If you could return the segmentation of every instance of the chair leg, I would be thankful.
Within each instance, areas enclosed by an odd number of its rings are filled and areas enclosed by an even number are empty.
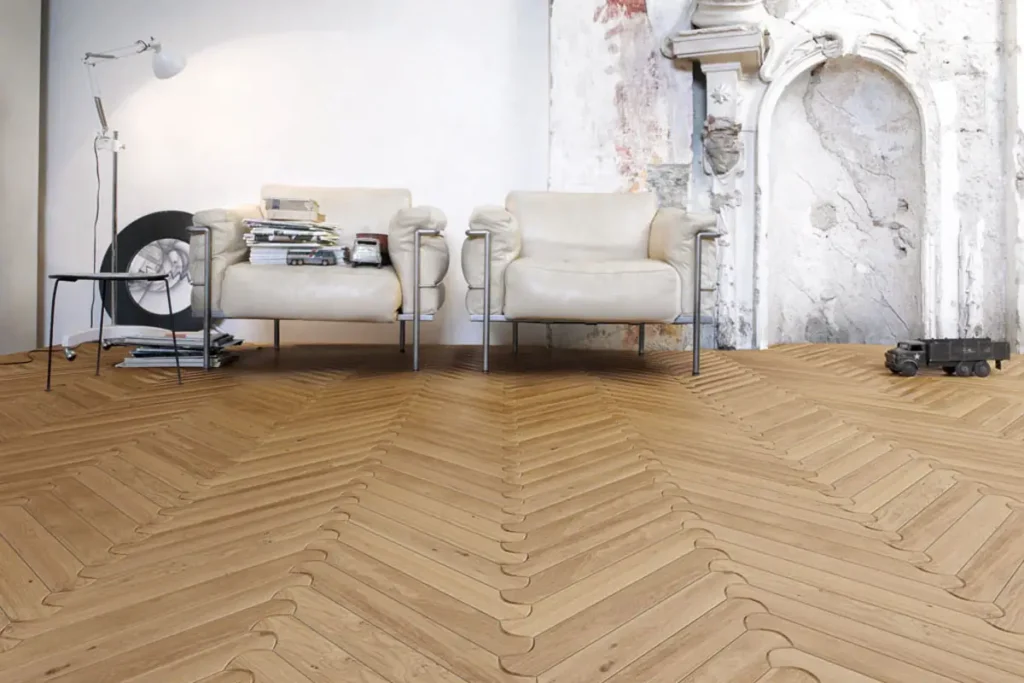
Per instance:
[[[406,324],[404,320],[399,322],[399,349],[401,353],[405,353],[406,349]]]
[[[277,353],[280,349],[280,320],[276,319],[272,322],[274,323],[273,334],[273,339],[274,349]]]
[[[53,342],[55,311],[55,306],[58,286],[60,281],[55,279],[51,303],[51,310],[49,332],[48,355],[47,371],[46,390],[48,393],[51,389],[52,354],[53,346]],[[102,317],[102,309],[101,314]]]
[[[512,336],[513,354],[517,356],[519,349],[519,322],[512,322]]]
[[[101,296],[100,299],[99,324],[98,341],[95,374],[98,377],[100,373],[100,366],[101,354],[103,346],[103,329],[106,292],[106,281],[101,280],[99,284]]]
[[[644,323],[639,325],[638,340],[638,355],[643,356],[645,351],[645,327]]]
[[[169,287],[169,279],[164,279],[165,290],[168,307],[169,322],[172,339],[173,350],[175,355],[176,370],[177,376],[177,383],[182,385],[182,380],[179,349],[177,342],[177,335],[173,318],[174,314]]]

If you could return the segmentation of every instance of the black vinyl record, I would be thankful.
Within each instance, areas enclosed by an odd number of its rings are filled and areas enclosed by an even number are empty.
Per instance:
[[[193,316],[191,308],[191,293],[192,285],[189,275],[189,241],[192,234],[187,230],[192,224],[192,214],[182,211],[168,210],[147,214],[130,223],[117,234],[118,263],[116,272],[134,272],[145,273],[168,272],[174,328],[179,331],[197,331],[202,329],[202,319]],[[118,325],[147,326],[165,329],[171,328],[164,282],[120,282],[109,284],[104,309],[110,315],[112,295],[117,297],[117,321]],[[112,252],[109,246],[101,264],[101,272],[111,272]]]

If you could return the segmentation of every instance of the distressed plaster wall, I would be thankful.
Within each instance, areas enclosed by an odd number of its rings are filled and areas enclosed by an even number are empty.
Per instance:
[[[804,74],[787,88],[776,108],[772,124],[770,161],[772,190],[769,294],[769,343],[816,342],[885,343],[922,334],[921,297],[921,245],[924,192],[920,117],[909,91],[887,71],[855,57],[828,62]]]
[[[898,27],[918,46],[907,62],[913,80],[928,85],[944,123],[933,135],[942,135],[945,158],[929,162],[946,164],[942,176],[953,181],[943,188],[939,210],[942,222],[954,225],[956,257],[939,264],[943,277],[955,283],[952,315],[959,334],[1024,335],[1015,265],[1024,250],[1024,218],[1007,209],[1018,166],[1013,148],[1018,119],[1007,115],[1007,79],[1022,69],[1008,73],[1008,64],[1020,52],[1006,53],[1008,30],[1022,22],[1003,8],[1014,6],[1009,0],[765,0],[769,12],[784,24],[801,26],[808,16],[834,18],[836,30],[850,30],[854,24],[884,24]],[[650,166],[668,163],[685,171],[685,199],[677,182],[671,201],[696,207],[710,205],[708,178],[686,149],[693,135],[693,81],[689,72],[656,64],[658,42],[691,10],[688,0],[553,0],[551,22],[551,189],[618,190],[659,189],[660,174],[651,172]],[[564,328],[551,337],[557,345],[625,347],[635,339],[618,329]],[[881,121],[895,101],[906,104],[908,95],[887,77],[877,76],[880,99],[860,95],[857,105],[869,120]],[[906,148],[901,154],[896,185],[920,187],[920,175],[937,172],[937,167],[913,166],[907,159],[921,152]],[[883,130],[876,142],[859,146],[866,165],[884,163],[893,131]],[[754,341],[740,331],[742,320],[721,320],[719,342],[746,348]],[[806,108],[787,108],[788,127],[814,130]],[[787,341],[818,341],[821,333],[814,325],[786,334]],[[829,67],[837,79],[831,86],[844,95],[846,86],[857,87],[855,75],[842,76]],[[924,222],[908,200],[908,209],[896,212],[903,223]],[[753,107],[763,86],[754,75],[747,100]],[[809,200],[801,210],[803,225],[810,224],[816,203]],[[897,326],[886,337],[873,333],[863,338],[884,342],[903,333]],[[836,340],[860,338],[854,329],[825,336]],[[688,340],[668,334],[660,342],[678,347]],[[914,315],[900,313],[910,331],[915,329]],[[755,230],[752,218],[737,226],[737,230]],[[770,207],[774,210],[796,211],[790,203]],[[898,312],[910,305],[909,300],[891,305]],[[814,285],[828,295],[822,275]],[[892,272],[893,264],[879,261],[877,265]],[[645,54],[652,54],[653,63],[643,67]],[[835,195],[830,200],[839,209],[843,200]],[[900,291],[909,298],[921,288]],[[771,286],[761,296],[775,297]]]
[[[692,71],[662,57],[661,41],[689,9],[690,0],[552,0],[550,30],[551,94],[550,180],[548,189],[562,191],[653,191],[665,205],[684,206],[688,198],[692,159],[691,139],[693,128]],[[594,348],[620,348],[636,344],[637,328],[628,326],[550,326],[549,343],[557,347]],[[646,337],[648,348],[682,348],[685,330],[671,326],[651,326]]]
[[[1002,338],[1010,334],[1007,306],[1008,247],[1005,214],[1008,184],[1002,152],[1006,139],[1005,115],[1006,99],[1003,4],[1000,0],[907,0],[898,3],[887,0],[790,0],[774,4],[777,15],[798,23],[812,10],[826,16],[842,17],[842,23],[858,22],[894,25],[913,38],[918,50],[909,57],[911,76],[935,94],[943,117],[949,117],[949,155],[955,154],[951,186],[943,189],[943,217],[958,226],[958,261],[938,265],[957,282],[956,291],[959,298],[957,333],[964,335],[990,334]],[[875,162],[882,162],[890,135],[880,134],[870,148]],[[880,97],[864,111],[865,116],[879,117],[891,103]],[[938,173],[935,166],[915,172]],[[898,181],[912,182],[916,178],[896,176]],[[806,121],[809,117],[794,111],[794,115]],[[913,172],[904,164],[903,176]],[[896,334],[875,341],[891,341]],[[766,292],[771,302],[776,293]]]

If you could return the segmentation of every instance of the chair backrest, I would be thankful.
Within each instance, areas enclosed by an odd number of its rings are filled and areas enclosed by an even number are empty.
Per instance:
[[[631,260],[647,258],[650,227],[658,208],[657,197],[652,193],[581,193],[516,191],[509,194],[506,200],[506,209],[517,218],[522,236],[522,256],[561,260]]]
[[[411,192],[404,189],[314,187],[271,184],[261,187],[261,198],[311,199],[317,202],[328,223],[338,226],[344,239],[351,240],[357,232],[388,233],[388,225],[398,211],[411,206]]]

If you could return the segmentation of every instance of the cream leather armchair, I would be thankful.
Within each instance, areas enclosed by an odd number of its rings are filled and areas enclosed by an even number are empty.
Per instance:
[[[462,270],[469,287],[466,304],[472,320],[483,322],[483,371],[489,368],[490,322],[513,323],[513,348],[518,348],[518,322],[561,323],[627,323],[640,325],[640,354],[643,350],[645,323],[678,324],[713,323],[713,296],[701,298],[702,292],[713,293],[717,270],[715,216],[659,207],[652,193],[595,193],[511,192],[504,207],[486,206],[474,210],[462,252]],[[699,374],[700,337],[698,324],[693,338],[694,374]]]
[[[357,233],[387,233],[391,267],[323,267],[250,264],[244,239],[246,218],[262,218],[259,204],[227,209],[210,209],[193,214],[193,236],[190,241],[190,271],[193,314],[203,316],[207,350],[212,318],[274,319],[274,344],[279,347],[279,320],[400,323],[400,345],[405,350],[405,322],[413,321],[413,367],[419,370],[420,322],[433,320],[443,304],[445,289],[442,281],[449,267],[449,250],[443,235],[447,219],[441,210],[427,206],[412,207],[410,191],[402,189],[369,189],[267,185],[261,189],[261,198],[316,199],[327,222],[338,227],[343,244],[351,244]],[[208,356],[203,366],[209,368]]]

